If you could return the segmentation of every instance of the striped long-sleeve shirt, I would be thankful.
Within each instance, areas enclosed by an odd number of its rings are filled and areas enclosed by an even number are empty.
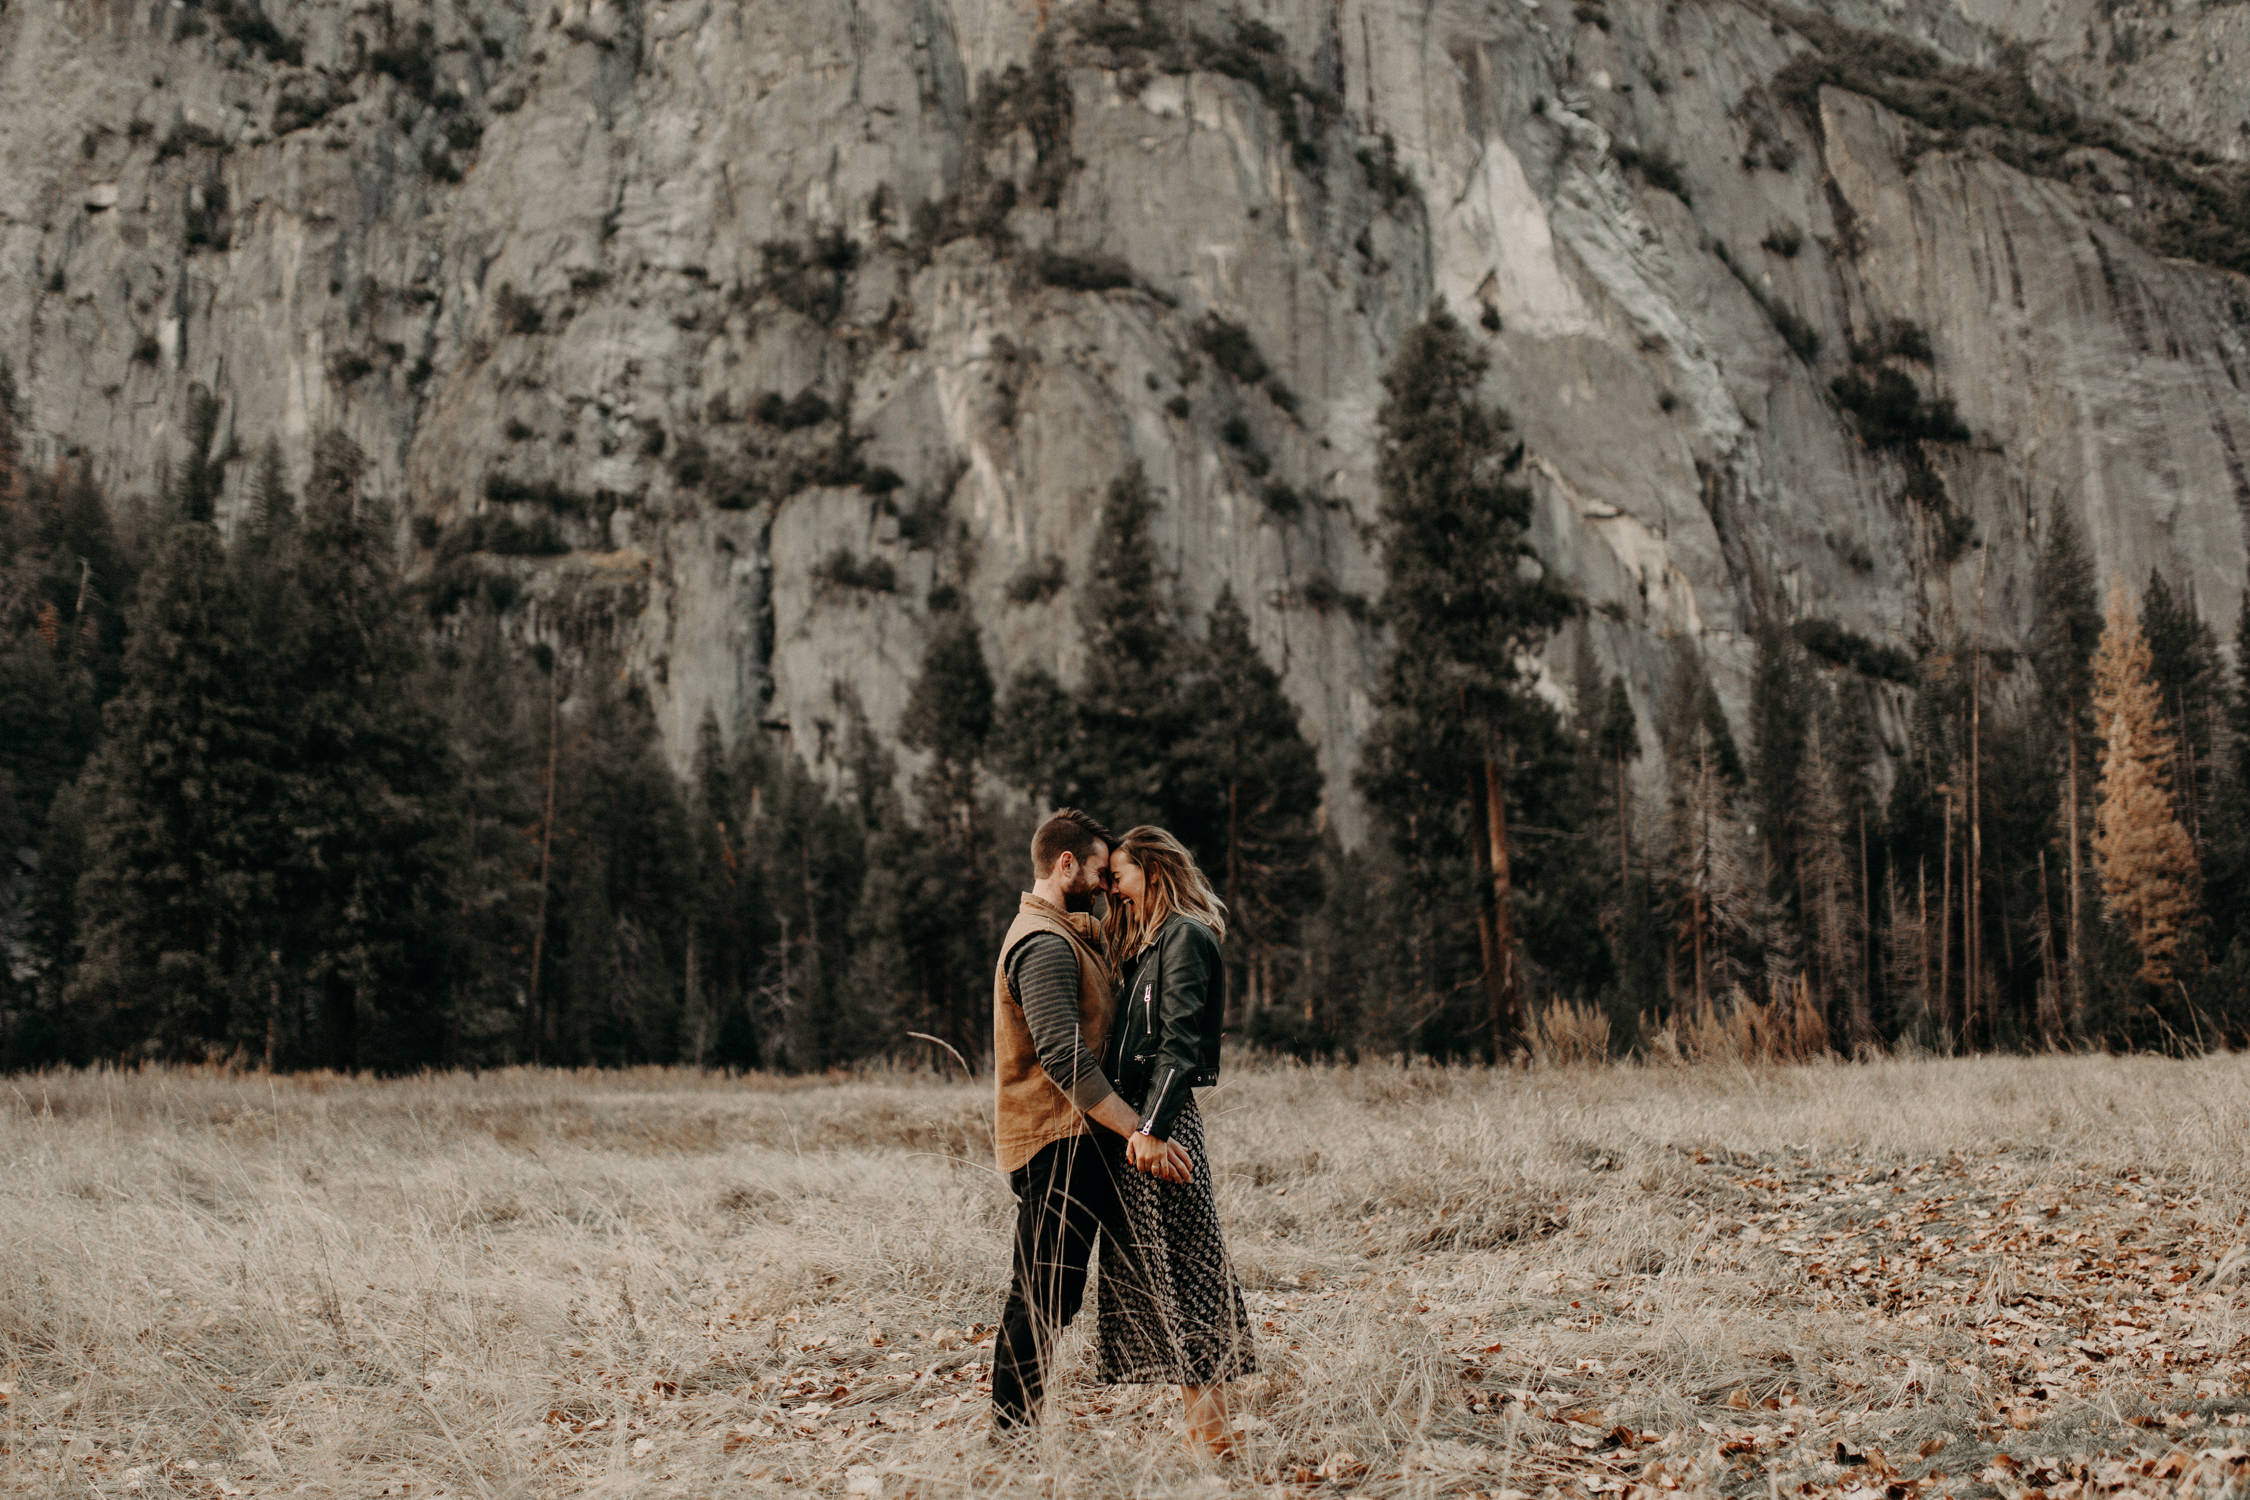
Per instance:
[[[1049,931],[1025,938],[1007,956],[1005,969],[1012,992],[1023,1010],[1040,1065],[1080,1112],[1089,1112],[1114,1091],[1095,1053],[1086,1043],[1079,1018],[1080,987],[1077,958],[1066,939]]]

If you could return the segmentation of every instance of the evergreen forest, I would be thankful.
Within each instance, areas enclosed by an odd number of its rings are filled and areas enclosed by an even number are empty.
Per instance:
[[[1228,904],[1238,1039],[1301,1056],[1509,1057],[1566,1022],[1610,1052],[1659,1052],[1712,1027],[1758,1030],[1777,1053],[2109,1047],[2196,1051],[2250,1038],[2250,614],[2234,622],[2233,651],[2165,577],[2103,581],[2067,508],[2042,516],[2031,635],[2003,649],[1975,622],[1931,626],[1909,654],[1773,605],[1758,620],[1748,713],[1730,719],[1692,643],[1680,643],[1645,724],[1624,681],[1598,668],[1585,606],[1551,581],[1532,547],[1520,439],[1481,394],[1484,361],[1460,326],[1435,307],[1398,349],[1380,410],[1379,621],[1390,644],[1356,781],[1373,831],[1350,849],[1327,827],[1318,759],[1235,597],[1184,611],[1150,535],[1162,498],[1136,466],[1108,482],[1091,561],[1066,595],[1090,668],[1079,684],[994,662],[968,613],[942,600],[893,754],[839,686],[844,731],[817,772],[784,737],[706,717],[688,776],[673,773],[645,696],[595,635],[528,643],[508,628],[505,580],[465,591],[400,571],[401,518],[349,438],[322,432],[293,472],[278,448],[221,444],[220,403],[201,391],[157,495],[108,496],[72,462],[37,470],[20,457],[16,393],[0,369],[0,1068],[166,1059],[394,1073],[435,1066],[676,1064],[795,1071],[987,1051],[995,948],[1024,887],[1031,828],[1054,805],[1081,805],[1117,829],[1160,822],[1193,848]]]

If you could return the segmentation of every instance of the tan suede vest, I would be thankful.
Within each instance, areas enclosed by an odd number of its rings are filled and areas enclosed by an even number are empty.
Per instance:
[[[1027,892],[1004,940],[995,972],[993,1040],[996,1081],[995,1148],[1001,1170],[1008,1173],[1025,1164],[1045,1145],[1087,1132],[1089,1124],[1040,1064],[1023,1009],[1011,991],[1005,970],[1006,956],[1029,935],[1044,931],[1063,936],[1074,948],[1080,980],[1080,1021],[1086,1046],[1098,1056],[1106,1039],[1115,1004],[1115,977],[1100,928],[1091,916],[1071,913]]]

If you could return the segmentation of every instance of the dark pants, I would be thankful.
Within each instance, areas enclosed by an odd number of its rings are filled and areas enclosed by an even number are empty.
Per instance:
[[[1101,1230],[1129,1259],[1132,1243],[1116,1187],[1117,1174],[1131,1170],[1121,1154],[1089,1134],[1050,1144],[1009,1176],[1018,1204],[1011,1283],[994,1345],[992,1388],[995,1427],[1009,1429],[1036,1420],[1044,1385],[1045,1366],[1056,1337],[1081,1308],[1096,1231]]]

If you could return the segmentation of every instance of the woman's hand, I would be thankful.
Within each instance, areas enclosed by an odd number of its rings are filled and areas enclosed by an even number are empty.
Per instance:
[[[1127,1137],[1127,1153],[1129,1162],[1135,1169],[1174,1183],[1186,1183],[1192,1179],[1192,1160],[1177,1142],[1161,1141],[1136,1131]]]

